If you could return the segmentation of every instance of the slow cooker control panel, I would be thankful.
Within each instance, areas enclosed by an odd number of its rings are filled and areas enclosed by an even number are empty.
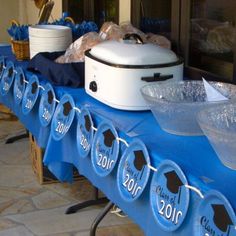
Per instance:
[[[89,85],[89,89],[93,92],[97,92],[97,85],[96,81],[91,81]]]

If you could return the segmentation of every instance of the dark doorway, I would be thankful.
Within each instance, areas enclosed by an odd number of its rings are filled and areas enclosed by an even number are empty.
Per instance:
[[[96,23],[99,27],[106,21],[112,21],[116,23],[120,22],[119,21],[119,0],[63,0],[63,10],[64,12],[68,12],[69,16],[73,18],[73,20],[77,23],[79,23],[85,20],[87,21],[90,20],[95,21]]]

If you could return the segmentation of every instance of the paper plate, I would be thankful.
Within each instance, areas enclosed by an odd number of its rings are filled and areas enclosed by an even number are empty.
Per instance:
[[[68,26],[54,25],[35,25],[29,27],[29,36],[48,38],[60,37],[64,37],[66,38],[71,37],[71,28],[67,27]]]
[[[89,110],[85,108],[81,108],[81,113],[77,113],[78,120],[77,121],[77,145],[79,153],[79,156],[83,158],[87,157],[91,149],[93,138],[94,131],[92,127],[93,127],[93,123]]]
[[[50,83],[46,83],[48,84],[44,85],[44,89],[41,95],[41,97],[39,107],[39,119],[42,126],[45,127],[49,125],[53,116],[55,110],[56,104],[55,97],[55,93],[53,88],[51,84]]]
[[[227,199],[219,191],[211,190],[206,194],[204,198],[201,202],[197,210],[197,221],[196,228],[197,226],[196,235],[200,236],[205,235],[215,235],[236,236],[236,221],[235,214],[232,207]]]
[[[11,45],[8,43],[0,43],[0,47],[4,47],[9,46]]]
[[[6,67],[4,71],[3,70],[3,74],[0,82],[0,92],[2,96],[5,96],[9,91],[13,83],[15,74],[14,71],[14,63],[12,61],[8,61],[6,65]]]
[[[16,70],[17,72],[15,76],[13,91],[14,96],[14,100],[16,104],[20,104],[23,98],[25,90],[25,76],[22,68],[21,67],[17,67]]]
[[[150,174],[150,168],[147,167],[150,165],[150,160],[148,152],[143,142],[139,140],[134,140],[124,152],[121,158],[118,168],[117,177],[117,181],[118,189],[122,198],[126,201],[130,202],[134,201],[140,197],[144,190],[147,184]]]
[[[168,160],[164,160],[159,166],[153,176],[150,189],[150,198],[151,208],[155,219],[162,229],[166,231],[174,231],[180,227],[184,221],[187,214],[189,205],[190,195],[189,189],[184,186],[188,184],[185,176],[179,166],[175,163]]]
[[[111,123],[104,122],[99,125],[95,134],[94,139],[92,144],[91,157],[92,165],[94,170],[99,176],[104,177],[110,174],[114,168],[117,162],[119,153],[119,143],[117,139],[116,139],[118,136],[117,132],[115,128]]]
[[[39,84],[38,77],[35,75],[31,75],[31,76],[27,85],[25,91],[22,102],[22,113],[25,115],[27,115],[33,108],[37,100],[39,93]]]
[[[51,128],[51,134],[54,140],[58,141],[62,139],[68,131],[69,130],[74,118],[75,114],[75,110],[73,109],[75,106],[73,98],[69,94],[65,94],[61,99],[58,105],[57,106],[56,110],[52,119]]]

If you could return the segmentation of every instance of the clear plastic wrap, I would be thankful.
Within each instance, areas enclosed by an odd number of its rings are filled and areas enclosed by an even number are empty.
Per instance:
[[[171,43],[166,37],[159,35],[151,33],[148,33],[147,36],[147,42],[150,43],[157,44],[157,45],[162,47],[165,48],[171,49]]]
[[[56,59],[56,62],[59,63],[66,63],[79,62],[83,62],[84,60],[84,54],[86,50],[90,49],[102,41],[98,33],[94,32],[89,32],[81,37],[73,43],[70,46],[66,51],[65,54]]]
[[[106,40],[116,40],[118,41],[124,38],[125,33],[121,28],[120,26],[112,22],[105,22],[102,26],[99,32],[101,39]]]
[[[144,43],[151,43],[156,44],[162,47],[169,48],[170,50],[171,44],[169,40],[163,36],[152,34],[147,35],[138,29],[134,27],[131,23],[127,22],[122,23],[120,26],[112,22],[105,22],[100,29],[99,34],[95,32],[90,32],[82,36],[69,46],[64,55],[60,56],[54,62],[61,63],[84,62],[84,55],[85,51],[92,48],[92,47],[105,40],[114,40],[119,41],[123,39],[126,34],[137,34],[140,36]]]

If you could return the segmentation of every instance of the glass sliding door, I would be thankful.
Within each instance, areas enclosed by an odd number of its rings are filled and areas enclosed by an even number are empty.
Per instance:
[[[170,38],[171,26],[171,0],[132,0],[131,5],[132,5],[132,9],[131,14],[132,22],[135,26],[140,28],[143,32],[147,33],[150,32],[159,34],[166,35]]]
[[[230,82],[235,81],[235,58],[235,36],[236,28],[235,30],[236,16],[236,0],[230,0],[225,1],[219,0],[191,0],[189,6],[189,22],[187,32],[183,30],[182,33],[189,34],[187,43],[188,47],[185,51],[185,56],[188,66],[194,68],[207,72],[210,74],[215,75],[221,79]]]
[[[87,5],[90,1],[90,0],[86,1],[88,2],[82,0],[78,1],[79,0],[63,0],[63,12],[68,12],[69,16],[73,18],[73,20],[77,23],[81,22],[84,20],[93,20],[92,11],[90,14],[86,11]]]
[[[120,22],[119,21],[119,0],[63,0],[63,11],[64,11],[68,12],[71,17],[77,22],[81,22],[84,20],[92,20],[96,22],[99,27],[106,21],[112,21],[116,23]]]
[[[98,25],[99,27],[106,21],[110,21],[114,22],[118,24],[119,20],[119,1],[117,0],[95,0],[94,3],[94,13],[95,21]]]
[[[180,0],[131,0],[131,21],[133,25],[139,28],[146,33],[153,33],[165,36],[172,42],[172,50],[178,51],[179,32]]]

